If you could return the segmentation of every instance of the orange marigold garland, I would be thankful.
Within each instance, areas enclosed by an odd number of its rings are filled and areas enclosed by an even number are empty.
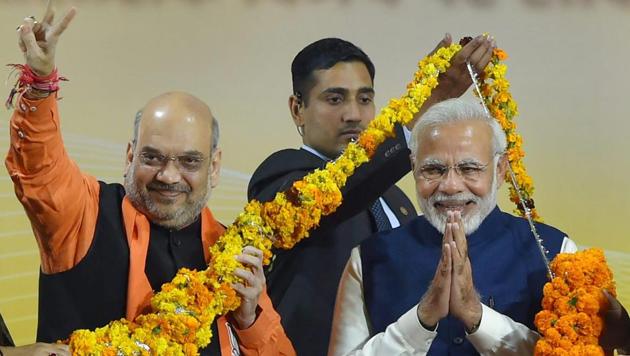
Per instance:
[[[502,61],[508,58],[507,53],[497,47],[494,51],[491,61],[485,69],[485,79],[481,84],[481,94],[490,114],[496,119],[506,133],[507,139],[507,147],[506,154],[525,205],[530,209],[532,219],[536,221],[542,221],[534,206],[533,196],[534,190],[532,178],[528,175],[523,162],[524,152],[522,145],[522,136],[516,132],[516,124],[513,119],[518,115],[518,107],[509,90],[510,84],[505,77],[508,68]],[[510,198],[516,205],[515,213],[525,217],[525,213],[515,186],[509,186]],[[512,179],[508,175],[507,182]]]
[[[394,125],[409,123],[438,84],[437,77],[449,67],[451,58],[461,49],[459,43],[440,49],[434,54],[422,60],[412,82],[408,85],[406,94],[398,99],[393,99],[370,124],[355,143],[351,143],[339,158],[293,184],[289,191],[277,194],[273,201],[264,203],[253,201],[247,204],[244,210],[211,248],[211,266],[205,271],[180,270],[171,282],[164,284],[161,291],[151,299],[152,313],[139,316],[133,322],[122,319],[95,330],[77,330],[71,336],[69,342],[73,354],[80,355],[158,354],[175,355],[194,355],[211,341],[211,324],[215,318],[237,308],[241,302],[231,286],[236,280],[232,272],[241,265],[234,258],[245,246],[250,245],[262,250],[264,254],[264,264],[268,264],[271,257],[272,238],[276,247],[288,249],[307,236],[309,230],[317,226],[322,216],[332,213],[341,203],[342,198],[340,189],[357,167],[369,160],[378,146],[388,137],[394,136]]]
[[[611,269],[607,265],[603,251],[599,249],[589,249],[575,253],[562,253],[557,255],[550,265],[555,277],[552,281],[545,284],[543,291],[542,310],[535,316],[535,324],[542,337],[537,343],[535,349],[536,356],[587,355],[604,355],[603,349],[598,345],[598,339],[602,331],[603,321],[599,312],[607,307],[607,300],[601,289],[606,289],[611,295],[616,296],[616,292]]]

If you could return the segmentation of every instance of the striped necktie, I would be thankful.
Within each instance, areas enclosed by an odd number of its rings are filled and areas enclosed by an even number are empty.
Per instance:
[[[370,207],[370,211],[375,223],[378,232],[388,230],[392,228],[389,220],[387,216],[379,199],[377,199]]]

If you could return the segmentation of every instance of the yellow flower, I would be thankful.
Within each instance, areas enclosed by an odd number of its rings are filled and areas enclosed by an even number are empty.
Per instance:
[[[199,348],[208,344],[212,336],[210,326],[215,317],[237,308],[241,301],[230,285],[239,280],[234,275],[235,269],[242,266],[235,258],[245,246],[252,245],[263,251],[265,265],[270,261],[272,244],[277,247],[290,248],[308,236],[308,231],[318,225],[322,216],[332,213],[342,202],[341,189],[357,167],[368,161],[380,143],[394,135],[395,125],[408,123],[412,120],[438,83],[438,75],[448,69],[452,57],[462,48],[456,44],[440,49],[434,54],[422,60],[412,82],[407,87],[407,92],[398,99],[393,99],[368,126],[357,142],[349,144],[341,157],[330,163],[322,170],[317,170],[298,181],[286,192],[278,193],[272,201],[264,203],[253,201],[248,203],[233,223],[210,249],[211,259],[210,268],[204,271],[192,271],[183,269],[152,298],[153,313],[139,316],[134,322],[116,321],[94,331],[79,330],[73,333],[69,342],[74,353],[82,355],[102,354],[106,355],[133,354],[196,355]],[[502,74],[501,66],[496,63],[494,71],[496,77]],[[500,104],[510,105],[510,98],[506,96],[506,101]],[[511,116],[506,115],[507,125]]]

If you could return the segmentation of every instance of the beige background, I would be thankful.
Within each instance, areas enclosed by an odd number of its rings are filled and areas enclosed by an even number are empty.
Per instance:
[[[225,167],[220,188],[215,191],[210,204],[224,222],[229,223],[244,203],[246,184],[253,169],[270,153],[283,147],[299,147],[300,140],[290,119],[286,103],[291,90],[289,68],[293,56],[305,45],[324,36],[338,36],[352,41],[363,48],[376,64],[377,105],[382,105],[390,97],[399,95],[413,72],[417,60],[428,52],[447,30],[457,37],[489,31],[510,55],[508,77],[521,110],[519,128],[524,137],[528,168],[535,181],[537,206],[546,221],[565,231],[582,246],[596,245],[605,248],[616,275],[622,300],[630,305],[630,241],[626,223],[630,217],[630,195],[627,184],[630,173],[629,59],[630,1],[626,0],[362,0],[214,0],[162,1],[137,0],[81,1],[59,1],[59,10],[75,4],[80,12],[57,49],[60,72],[72,80],[63,85],[61,109],[65,142],[72,156],[85,171],[109,181],[121,181],[124,149],[130,135],[134,112],[150,97],[168,90],[186,90],[206,99],[221,123]],[[36,316],[38,254],[27,219],[15,198],[9,177],[3,169],[0,173],[0,309],[19,344],[33,341]],[[24,16],[33,14],[41,17],[43,1],[0,1],[0,63],[22,63],[16,44],[15,28]],[[11,112],[3,110],[0,116],[0,147],[8,147],[7,123]],[[401,184],[411,197],[415,195],[409,176]],[[502,208],[512,210],[503,193]]]

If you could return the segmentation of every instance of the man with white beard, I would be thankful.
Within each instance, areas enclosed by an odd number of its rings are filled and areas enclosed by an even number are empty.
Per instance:
[[[459,99],[451,99],[435,105],[425,113],[413,129],[410,147],[418,200],[424,215],[399,228],[377,234],[354,249],[342,277],[337,298],[329,355],[471,355],[532,354],[538,335],[534,330],[534,316],[539,311],[543,287],[546,280],[546,268],[526,220],[503,212],[497,206],[496,195],[507,169],[506,136],[496,121],[487,117],[479,104]],[[577,250],[575,243],[559,230],[543,224],[536,224],[537,230],[544,241],[550,259],[560,252],[573,252]]]

